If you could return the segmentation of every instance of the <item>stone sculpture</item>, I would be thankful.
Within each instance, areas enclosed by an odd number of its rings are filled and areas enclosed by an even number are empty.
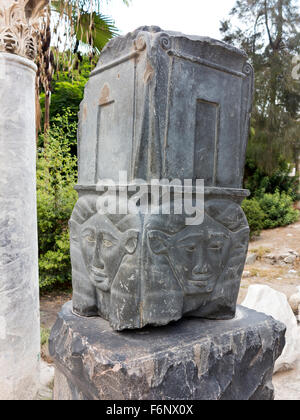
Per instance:
[[[147,325],[165,325],[186,315],[216,319],[229,319],[234,317],[239,286],[248,248],[249,228],[240,204],[248,192],[242,189],[243,172],[253,91],[253,72],[243,52],[219,41],[172,32],[164,32],[158,27],[142,27],[126,36],[113,39],[102,52],[100,60],[87,85],[81,106],[78,149],[79,153],[79,182],[77,188],[79,197],[70,221],[73,280],[73,311],[82,316],[100,316],[108,320],[115,330],[142,328]],[[116,182],[115,190],[122,204],[124,188],[129,187],[125,193],[131,198],[138,178],[149,186],[152,179],[181,181],[203,179],[205,184],[203,224],[186,225],[187,214],[166,214],[161,194],[154,214],[146,211],[142,192],[136,212],[104,213],[100,199],[106,192],[99,192],[97,185],[100,178]],[[129,181],[123,185],[118,183],[120,171],[126,171]],[[171,209],[175,207],[174,193],[171,197]],[[190,195],[195,198],[195,188]]]

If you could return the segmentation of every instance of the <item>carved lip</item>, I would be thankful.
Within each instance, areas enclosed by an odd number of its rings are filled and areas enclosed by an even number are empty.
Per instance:
[[[104,271],[93,266],[91,267],[91,271],[94,277],[95,281],[99,282],[103,282],[108,280],[108,278],[105,272]]]
[[[212,277],[212,273],[207,273],[203,274],[193,275],[191,279],[188,281],[190,282],[197,285],[205,285],[203,284],[208,283],[209,279]]]
[[[188,285],[194,287],[198,288],[203,289],[207,292],[211,292],[213,290],[212,283],[213,273],[205,273],[207,274],[203,274],[195,276],[187,281]]]
[[[203,281],[197,280],[199,281],[193,280],[188,280],[188,282],[190,285],[199,287],[203,288],[208,286],[209,282],[207,281]]]

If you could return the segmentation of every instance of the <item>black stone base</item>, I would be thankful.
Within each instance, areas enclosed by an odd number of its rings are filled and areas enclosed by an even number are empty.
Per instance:
[[[73,314],[71,302],[64,305],[52,330],[49,347],[56,364],[56,374],[54,390],[54,399],[59,400],[220,400],[272,400],[274,396],[272,377],[275,360],[279,357],[284,346],[285,326],[266,315],[238,306],[236,318],[228,321],[218,321],[195,319],[185,319],[167,326],[136,331],[114,332],[107,321],[100,318],[82,318]]]

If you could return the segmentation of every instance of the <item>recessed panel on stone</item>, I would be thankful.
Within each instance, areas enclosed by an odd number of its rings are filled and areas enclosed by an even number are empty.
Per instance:
[[[127,60],[127,61],[115,64],[108,68],[105,68],[91,79],[91,84],[86,88],[85,102],[86,104],[82,111],[82,116],[80,128],[82,140],[80,143],[80,157],[84,156],[80,161],[80,177],[87,179],[93,178],[93,183],[97,183],[99,179],[110,179],[118,181],[118,171],[128,171],[130,174],[134,126],[135,94],[135,64],[134,60]]]
[[[129,60],[112,68],[108,69],[96,76],[98,79],[98,83],[103,80],[104,82],[100,92],[97,123],[97,143],[96,180],[107,178],[117,181],[119,179],[117,170],[130,172],[133,138],[135,90],[134,86],[135,72],[135,65],[133,60]]]
[[[206,179],[206,185],[214,185],[216,177],[216,165],[218,149],[219,121],[219,104],[206,101],[200,99],[197,101],[196,110],[195,144],[194,159],[194,179]]]

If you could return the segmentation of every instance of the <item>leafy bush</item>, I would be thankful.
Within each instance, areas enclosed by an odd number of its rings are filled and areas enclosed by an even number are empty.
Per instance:
[[[244,212],[245,212],[248,222],[250,229],[250,236],[252,237],[256,235],[259,235],[261,231],[263,228],[264,214],[261,208],[257,199],[253,198],[252,199],[248,199],[243,201],[242,206]]]
[[[62,115],[64,109],[69,108],[72,112],[69,116],[70,122],[77,121],[77,115],[79,108],[79,106],[83,98],[85,86],[89,78],[91,70],[94,68],[95,64],[89,62],[88,58],[84,57],[79,69],[75,70],[75,69],[68,71],[63,70],[66,64],[63,63],[61,58],[58,66],[63,68],[61,70],[57,69],[55,76],[52,82],[52,90],[50,110],[50,123],[54,122],[57,115]],[[42,116],[42,120],[44,119],[45,105],[45,93],[43,92],[40,96],[40,100]],[[44,121],[42,121],[42,126],[43,126]]]
[[[299,181],[298,177],[294,177],[290,176],[290,168],[288,164],[283,160],[278,161],[278,168],[274,171],[272,175],[268,175],[258,168],[252,160],[248,158],[246,163],[245,176],[245,180],[244,184],[245,188],[250,190],[253,197],[260,198],[266,193],[276,194],[275,191],[284,192],[291,196],[294,202],[297,198],[297,193],[299,185]]]
[[[288,225],[297,221],[299,216],[299,212],[293,208],[293,199],[288,195],[284,192],[280,193],[279,191],[276,191],[275,194],[265,194],[259,201],[260,206],[265,216],[263,223],[263,226],[265,229]]]
[[[251,236],[258,235],[262,229],[266,229],[289,225],[290,224],[298,220],[299,212],[293,208],[293,198],[284,192],[277,191],[273,194],[264,194],[259,198],[254,198],[243,201],[242,207],[247,217],[251,232]]]
[[[68,222],[77,198],[76,192],[73,188],[77,180],[77,158],[71,154],[71,148],[76,145],[76,140],[77,122],[70,122],[74,117],[71,111],[67,108],[62,115],[55,118],[51,127],[47,135],[42,135],[42,143],[45,147],[38,149],[37,170],[37,198],[38,220],[39,248],[39,261],[40,283],[41,288],[48,288],[58,283],[68,284],[71,279],[71,268],[69,252],[69,243]]]

